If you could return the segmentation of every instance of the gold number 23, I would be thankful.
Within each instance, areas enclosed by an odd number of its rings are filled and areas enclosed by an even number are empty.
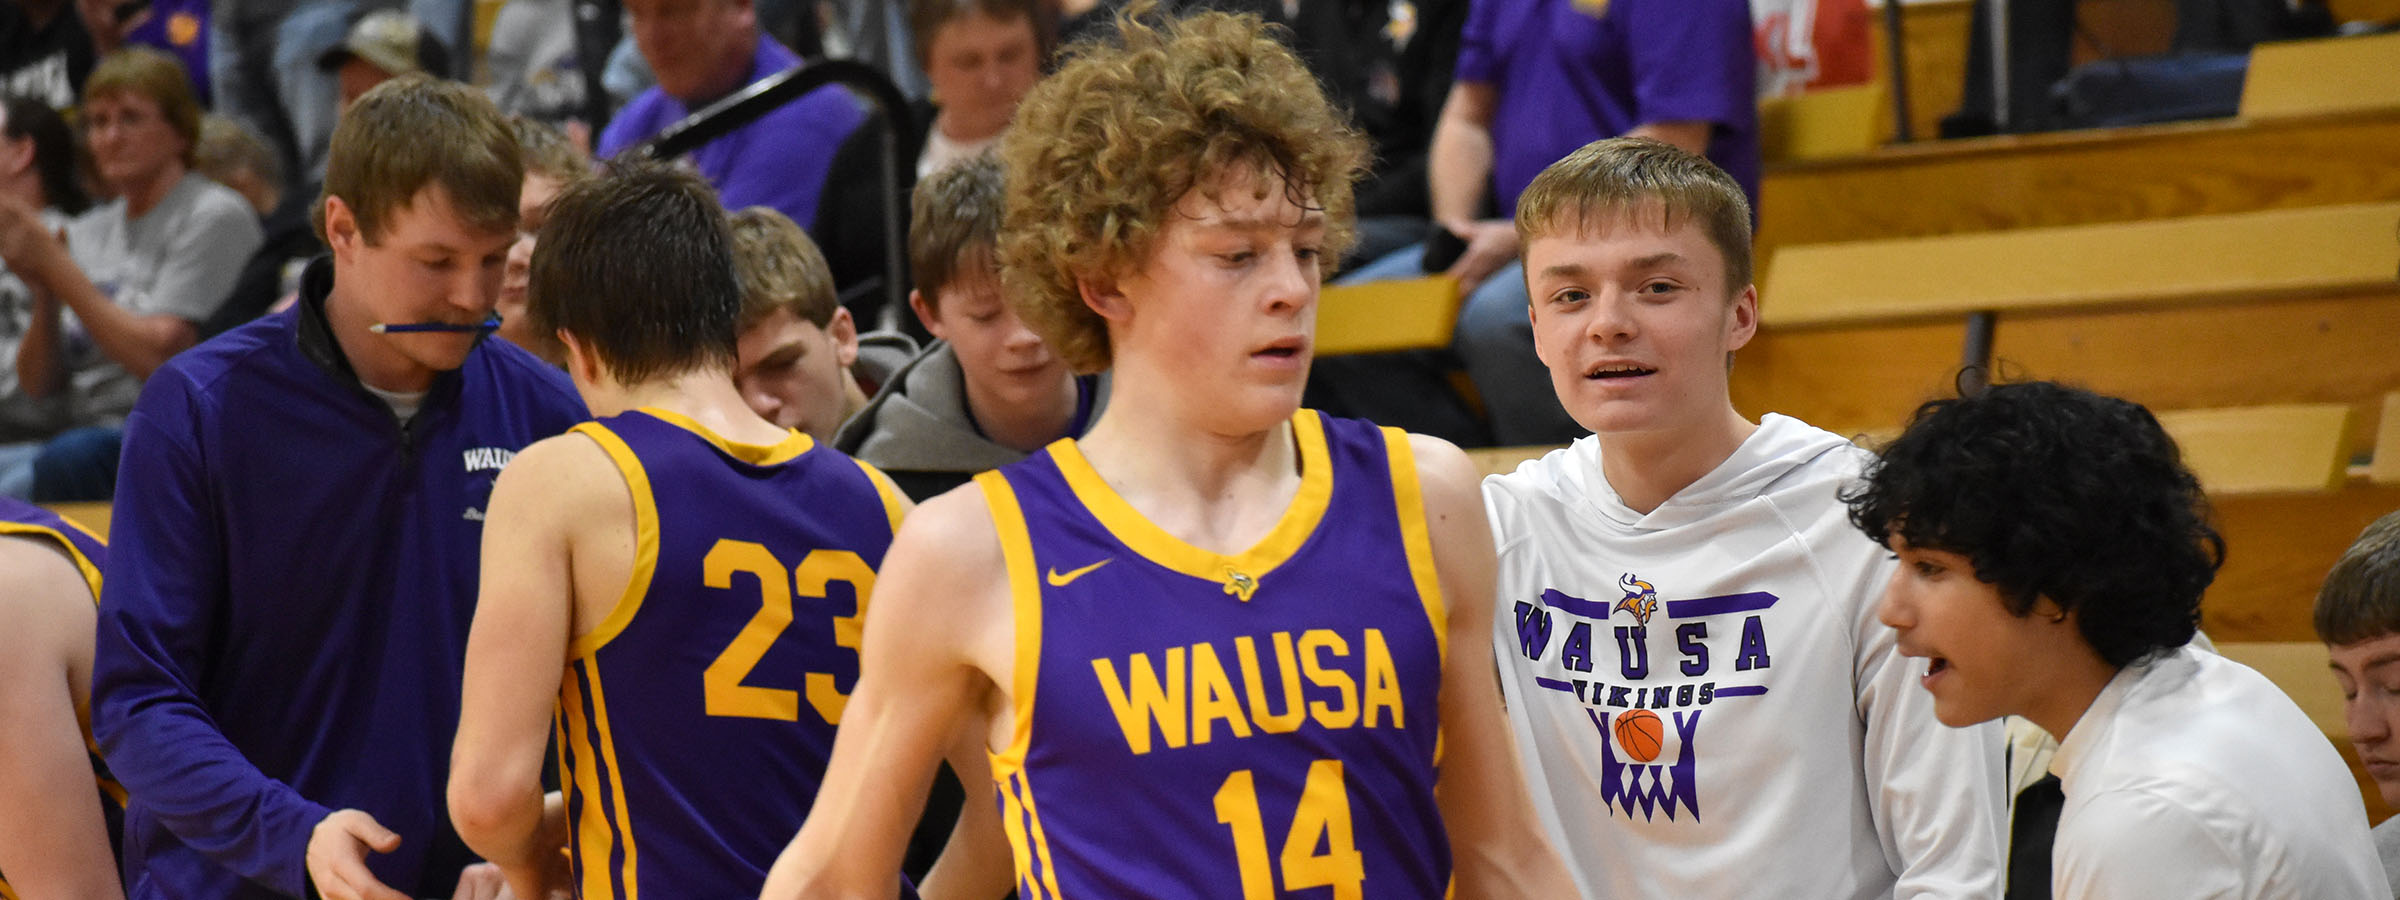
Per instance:
[[[743,682],[793,620],[793,590],[803,597],[823,599],[831,582],[851,584],[857,599],[854,614],[833,618],[834,643],[855,653],[861,642],[864,615],[876,573],[854,551],[812,550],[795,570],[787,569],[767,548],[754,542],[719,540],[704,558],[704,583],[709,588],[730,589],[736,572],[751,575],[759,584],[761,608],[702,674],[707,715],[798,721],[799,691],[750,685]],[[837,689],[832,674],[811,672],[804,678],[808,702],[828,724],[839,724],[848,697]]]

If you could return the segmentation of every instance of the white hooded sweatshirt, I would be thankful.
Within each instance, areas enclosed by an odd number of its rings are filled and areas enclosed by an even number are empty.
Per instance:
[[[2006,835],[2002,729],[1995,723],[1954,730],[1937,722],[1931,697],[1917,682],[1925,663],[1897,655],[1893,633],[1874,611],[1893,566],[1886,552],[1850,525],[1838,492],[1855,480],[1870,456],[1843,439],[1794,419],[1770,414],[1729,459],[1645,516],[1626,506],[1602,475],[1600,442],[1591,436],[1483,483],[1500,556],[1495,641],[1509,717],[1537,808],[1586,897],[1998,898],[2002,892]]]

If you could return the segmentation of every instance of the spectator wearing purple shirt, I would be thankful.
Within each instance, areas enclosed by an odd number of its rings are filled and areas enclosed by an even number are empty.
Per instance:
[[[1594,139],[1620,135],[1656,138],[1705,155],[1741,183],[1755,209],[1761,165],[1754,95],[1755,64],[1747,5],[1743,0],[1476,0],[1467,16],[1453,84],[1434,134],[1428,175],[1435,222],[1466,246],[1446,270],[1467,294],[1453,345],[1489,412],[1492,442],[1504,445],[1564,443],[1585,433],[1558,405],[1547,371],[1533,353],[1526,290],[1512,218],[1517,196],[1540,170]],[[1317,384],[1330,407],[1464,441],[1479,438],[1428,416],[1426,397],[1449,397],[1445,379],[1431,360],[1383,357],[1329,362]],[[1343,284],[1422,275],[1425,249],[1421,244],[1383,257],[1346,276]]]
[[[793,52],[759,32],[752,0],[626,0],[635,42],[656,76],[658,84],[635,98],[613,119],[601,137],[598,156],[609,157],[743,87],[800,64]],[[769,206],[802,223],[813,223],[836,150],[866,117],[862,106],[842,89],[830,86],[816,90],[690,153],[690,161],[716,188],[725,207]],[[822,245],[828,235],[811,234]]]

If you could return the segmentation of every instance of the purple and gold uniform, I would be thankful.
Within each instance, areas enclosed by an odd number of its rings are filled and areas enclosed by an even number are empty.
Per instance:
[[[898,495],[877,472],[796,432],[772,446],[734,444],[671,412],[644,409],[575,427],[609,453],[632,493],[638,531],[633,573],[624,594],[601,622],[570,644],[556,724],[577,894],[587,898],[755,897],[783,844],[798,830],[819,788],[847,697],[858,676],[857,654],[868,597],[899,518]]]
[[[1440,898],[1450,878],[1449,844],[1435,799],[1446,609],[1437,580],[1413,457],[1404,433],[1302,410],[1292,419],[1303,483],[1280,521],[1259,544],[1233,557],[1190,546],[1142,517],[1102,480],[1070,439],[977,480],[992,510],[1015,602],[1014,733],[992,762],[1022,898]]]
[[[12,536],[54,543],[69,556],[87,586],[96,606],[102,585],[102,568],[106,563],[107,549],[102,537],[41,507],[10,498],[0,497],[0,537]],[[90,751],[97,785],[103,799],[101,804],[107,831],[114,840],[120,828],[127,793],[108,773],[87,729],[83,737]],[[0,872],[0,900],[15,900],[17,895]]]

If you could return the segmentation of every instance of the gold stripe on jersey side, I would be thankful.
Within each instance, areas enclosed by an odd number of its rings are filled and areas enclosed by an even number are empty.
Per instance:
[[[638,410],[700,437],[735,459],[757,466],[771,466],[786,462],[807,452],[814,447],[814,441],[804,433],[790,429],[782,440],[772,445],[749,444],[730,441],[688,417],[668,410],[652,407],[643,407]]]
[[[598,422],[584,422],[570,429],[592,440],[615,462],[631,495],[635,514],[636,543],[632,568],[625,591],[603,619],[589,631],[573,640],[568,647],[568,660],[587,658],[627,628],[646,596],[657,566],[660,529],[654,494],[644,466],[623,439]]]
[[[1040,586],[1029,530],[1012,485],[996,470],[977,474],[974,479],[984,494],[1001,548],[1011,596],[1015,630],[1015,657],[1010,690],[1013,710],[1009,741],[1002,750],[989,754],[995,780],[1003,780],[1023,767],[1030,744],[1035,694],[1038,684],[1042,616]]]
[[[568,665],[561,693],[560,706],[565,741],[562,749],[571,759],[561,777],[579,801],[580,812],[574,825],[577,854],[576,864],[582,876],[580,897],[602,900],[615,897],[607,863],[614,846],[614,823],[610,821],[598,778],[599,759],[593,748],[592,731],[584,711],[585,693],[581,677],[590,660],[579,660]]]
[[[1209,582],[1225,582],[1234,572],[1258,581],[1297,552],[1323,519],[1333,491],[1333,474],[1321,419],[1316,411],[1302,408],[1289,420],[1301,462],[1301,485],[1274,528],[1255,545],[1232,557],[1191,545],[1145,518],[1107,484],[1071,440],[1058,441],[1048,448],[1075,496],[1120,542],[1161,566]]]
[[[1041,822],[1038,803],[1027,773],[1021,769],[1014,776],[1022,787],[1024,804],[1030,833],[1030,842],[1035,852],[1044,889],[1052,900],[1064,900],[1058,887],[1053,855]]]
[[[995,787],[999,793],[1002,806],[1003,832],[1011,848],[1012,865],[1020,892],[1025,895],[1024,900],[1042,900],[1031,865],[1031,855],[1024,826],[1024,814],[1022,804],[1016,793],[1014,778],[995,774]]]
[[[66,535],[55,529],[39,525],[9,521],[0,521],[0,535],[16,535],[46,538],[56,543],[70,558],[92,594],[95,605],[98,603],[102,587],[102,575],[98,568]],[[105,544],[88,530],[69,522],[69,526]]]
[[[853,462],[866,474],[876,490],[889,520],[892,531],[896,533],[902,522],[903,512],[898,490],[885,473],[865,461],[852,458]]]
[[[4,878],[0,878],[0,900],[19,900],[17,895]]]
[[[638,856],[634,829],[623,783],[622,772],[614,744],[606,698],[598,667],[586,659],[586,673],[591,694],[600,753],[608,772],[610,789],[618,819],[618,830],[623,849],[623,863],[621,875],[625,900],[638,900]]]
[[[1422,487],[1408,435],[1398,428],[1383,428],[1395,501],[1395,509],[1412,578],[1435,639],[1438,656],[1446,666],[1449,611],[1435,562],[1423,500]],[[1444,743],[1438,728],[1432,762],[1438,766],[1442,760]]]

